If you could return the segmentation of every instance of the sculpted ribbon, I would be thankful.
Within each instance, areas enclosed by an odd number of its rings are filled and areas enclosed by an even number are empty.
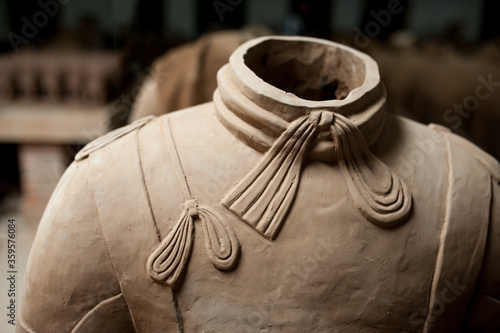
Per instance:
[[[315,139],[318,133],[329,130],[332,139],[336,144],[338,155],[337,159],[354,205],[370,222],[382,227],[391,227],[404,220],[410,212],[412,199],[407,186],[382,162],[370,152],[361,132],[350,120],[341,115],[326,111],[316,111],[297,119],[281,135],[263,157],[256,167],[251,170],[246,176],[222,198],[221,203],[268,239],[275,239],[292,205],[300,179],[300,173],[305,153]]]
[[[236,267],[239,257],[239,242],[234,232],[216,213],[211,211],[208,207],[200,206],[192,196],[172,135],[169,122],[167,122],[165,137],[170,157],[181,189],[186,200],[185,209],[178,221],[171,231],[160,243],[149,257],[147,263],[147,268],[149,275],[153,280],[164,283],[175,289],[180,288],[181,278],[188,264],[192,248],[194,230],[196,221],[201,221],[205,242],[205,246],[208,258],[217,269],[224,270],[230,270]]]
[[[198,207],[196,200],[192,199],[186,202],[185,207],[185,211],[171,231],[150,256],[147,263],[149,274],[154,280],[164,282],[175,289],[180,286],[180,280],[189,260],[192,248],[193,238],[194,222],[200,220],[203,225],[203,229],[207,254],[210,260],[215,267],[221,270],[231,270],[236,266],[239,255],[239,243],[233,231],[227,225],[223,224],[218,216],[205,207]]]

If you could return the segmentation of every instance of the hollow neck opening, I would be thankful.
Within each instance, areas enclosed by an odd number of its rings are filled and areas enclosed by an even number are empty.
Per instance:
[[[332,45],[300,40],[281,40],[271,39],[250,47],[244,56],[244,62],[246,66],[265,82],[288,93],[292,93],[298,97],[307,100],[315,101],[342,100],[347,97],[352,90],[361,86],[365,80],[366,70],[363,60],[352,53]]]

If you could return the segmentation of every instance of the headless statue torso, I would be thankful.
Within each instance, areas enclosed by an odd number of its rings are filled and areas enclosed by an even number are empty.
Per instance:
[[[383,112],[385,93],[374,61],[365,55],[334,43],[308,38],[273,37],[254,40],[241,46],[219,72],[215,101],[158,118],[146,118],[107,135],[83,148],[62,179],[43,217],[30,258],[19,332],[169,332],[173,331],[362,332],[451,332],[473,327],[495,327],[494,315],[486,325],[477,313],[498,313],[497,271],[493,264],[498,256],[491,230],[497,230],[499,206],[499,168],[496,161],[466,141],[437,127],[429,128]]]

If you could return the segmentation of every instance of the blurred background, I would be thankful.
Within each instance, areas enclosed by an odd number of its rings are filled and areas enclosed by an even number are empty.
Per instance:
[[[238,0],[0,0],[0,234],[5,235],[7,218],[16,218],[26,239],[21,261],[27,254],[33,232],[59,178],[78,150],[94,138],[147,114],[161,114],[211,100],[216,85],[215,73],[238,45],[253,37],[271,34],[315,36],[346,44],[369,54],[377,61],[388,92],[388,110],[427,124],[431,122],[441,124],[466,137],[499,159],[500,155],[500,70],[500,28],[497,1],[487,0]]]

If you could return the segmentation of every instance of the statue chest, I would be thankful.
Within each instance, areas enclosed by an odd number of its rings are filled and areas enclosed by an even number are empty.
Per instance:
[[[230,213],[224,215],[235,231],[241,243],[241,257],[237,268],[229,272],[215,270],[206,257],[202,233],[195,227],[195,243],[182,287],[177,294],[180,311],[188,331],[252,331],[258,329],[270,332],[288,330],[292,326],[294,331],[336,331],[351,327],[352,331],[402,330],[412,325],[418,330],[425,317],[439,241],[437,231],[432,237],[432,229],[440,230],[439,217],[441,212],[417,205],[415,214],[402,226],[392,229],[380,228],[367,221],[350,201],[349,193],[337,168],[320,163],[313,163],[306,166],[302,172],[299,188],[292,208],[277,237],[272,241],[265,238],[250,226]],[[433,218],[425,220],[424,216]]]

